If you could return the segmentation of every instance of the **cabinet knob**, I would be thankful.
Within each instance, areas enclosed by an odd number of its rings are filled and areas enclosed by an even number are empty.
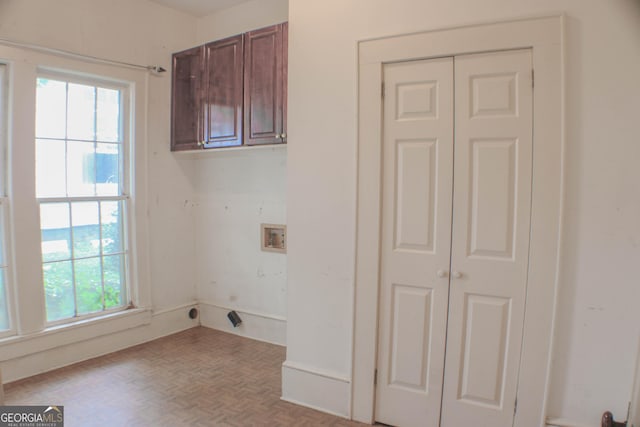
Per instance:
[[[453,271],[452,273],[452,277],[457,279],[461,278],[463,274],[461,272],[457,271]]]
[[[437,270],[437,272],[436,274],[438,278],[443,278],[447,276],[447,272],[444,270]]]
[[[275,134],[275,138],[277,139],[281,139],[281,135],[279,134]]]
[[[282,133],[281,136],[282,139],[284,139],[288,136],[287,135],[286,133]]]

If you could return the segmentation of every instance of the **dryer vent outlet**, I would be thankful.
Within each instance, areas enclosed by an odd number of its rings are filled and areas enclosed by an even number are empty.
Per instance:
[[[241,318],[240,317],[237,313],[236,311],[230,311],[227,315],[228,318],[232,324],[234,328],[239,326],[242,322]]]
[[[199,312],[198,314],[198,309],[194,307],[189,310],[188,315],[190,319],[197,319]]]

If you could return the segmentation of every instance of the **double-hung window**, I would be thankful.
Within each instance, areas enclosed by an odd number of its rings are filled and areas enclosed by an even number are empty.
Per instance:
[[[40,208],[42,261],[47,323],[59,323],[124,309],[129,306],[128,275],[128,241],[127,214],[129,207],[128,140],[127,87],[98,80],[79,79],[68,76],[40,74],[37,79],[36,102],[36,194]]]

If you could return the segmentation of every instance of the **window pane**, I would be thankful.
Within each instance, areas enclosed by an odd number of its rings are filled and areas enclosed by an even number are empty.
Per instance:
[[[98,206],[98,202],[77,202],[72,204],[73,247],[74,251],[73,255],[75,259],[83,257],[96,256],[100,255],[100,226]]]
[[[40,216],[42,236],[42,250],[43,262],[70,259],[71,257],[70,251],[71,243],[69,208],[68,203],[49,203],[40,205]]]
[[[68,99],[67,112],[68,116],[67,125],[67,139],[87,140],[91,141],[95,140],[95,87],[71,83],[68,84]]]
[[[66,82],[51,80],[44,78],[37,78],[36,124],[36,137],[43,138],[65,138],[66,110]]]
[[[120,91],[111,89],[98,88],[97,93],[97,140],[105,142],[116,142],[120,141]]]
[[[5,258],[4,247],[5,246],[1,243],[4,242],[4,231],[2,225],[4,225],[0,223],[0,268],[3,268],[7,266],[7,262]],[[1,203],[0,206],[0,214],[4,213],[4,211]],[[2,296],[1,292],[0,294],[0,298]],[[2,218],[1,214],[0,218]]]
[[[103,310],[102,295],[102,275],[100,257],[86,259],[76,260],[74,264],[75,268],[76,294],[78,315],[86,314]]]
[[[121,145],[115,144],[98,143],[96,147],[95,161],[96,173],[95,179],[96,183],[96,191],[98,196],[112,196],[120,194],[119,178],[120,162],[119,160]]]
[[[3,228],[4,224],[4,214],[5,210],[0,202],[0,331],[4,331],[10,328],[8,294],[6,280],[6,268],[7,262],[5,258],[3,241],[4,242]],[[4,171],[6,168],[5,153],[6,143],[5,139],[7,134],[6,129],[7,117],[7,82],[6,78],[7,74],[5,65],[0,63],[0,171]],[[0,173],[0,196],[5,196],[4,179],[4,174]]]
[[[61,262],[48,263],[43,265],[47,320],[52,321],[73,317],[75,313],[75,305],[73,287],[73,278],[70,260]]]
[[[68,196],[90,196],[95,195],[95,180],[96,176],[95,165],[95,144],[91,142],[68,141],[67,146],[67,191]]]
[[[125,200],[103,200],[125,194],[123,184],[129,181],[124,178],[123,154],[124,140],[122,101],[124,90],[38,78],[38,103],[36,153],[36,194],[40,201],[42,253],[48,321],[63,320],[103,311],[107,308],[124,307],[127,296],[126,280],[127,256],[125,252]],[[0,259],[0,272],[3,267]]]
[[[5,270],[3,267],[0,271],[0,331],[9,329],[10,325],[9,324],[8,312],[7,295],[5,287]]]
[[[124,304],[125,293],[124,264],[123,256],[118,255],[116,256],[112,256],[104,257],[104,289],[105,305],[106,309],[120,306]]]
[[[122,202],[112,201],[114,202],[101,202],[102,239],[103,249],[103,254],[111,254],[125,252],[122,243],[123,230],[122,211]]]
[[[37,197],[64,197],[66,194],[66,186],[65,167],[66,163],[65,156],[65,142],[58,140],[37,140],[36,145],[36,193]]]

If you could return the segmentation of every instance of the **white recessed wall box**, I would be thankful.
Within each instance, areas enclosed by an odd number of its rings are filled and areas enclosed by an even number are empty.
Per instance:
[[[261,249],[264,251],[286,253],[286,225],[276,224],[261,224]]]

